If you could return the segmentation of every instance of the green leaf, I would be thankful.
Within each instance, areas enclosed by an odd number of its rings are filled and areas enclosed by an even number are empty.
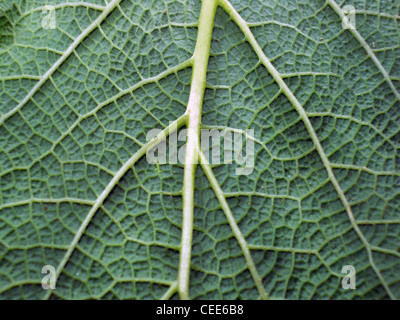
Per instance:
[[[43,21],[51,12],[43,10],[43,1],[12,0],[0,3],[0,293],[1,299],[395,299],[400,297],[400,8],[398,1],[248,0],[127,0],[47,1],[55,13],[55,29],[44,27]],[[239,162],[211,164],[200,144],[201,129],[213,129],[239,133],[255,142],[255,167],[249,175],[238,175]],[[148,163],[146,154],[160,142],[182,133],[188,127],[184,163]],[[42,288],[43,266],[55,266],[56,289]],[[342,285],[344,266],[355,266],[356,289],[344,289]],[[354,6],[355,28],[344,29],[342,22],[348,15],[346,5]],[[156,128],[162,130],[154,140],[147,140],[148,132]],[[254,138],[245,132],[254,129]]]

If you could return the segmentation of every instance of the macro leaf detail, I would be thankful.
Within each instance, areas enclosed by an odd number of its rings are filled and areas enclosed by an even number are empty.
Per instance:
[[[48,0],[44,11],[42,0],[0,2],[0,298],[6,299],[398,299],[400,295],[400,3],[391,1],[285,0],[258,1],[238,0],[104,0],[70,1]],[[254,143],[254,167],[244,175],[241,162],[213,163],[199,141],[202,129],[241,134]],[[149,163],[146,154],[160,143],[177,137],[186,128],[185,141],[179,140],[185,162]],[[43,266],[55,266],[56,287],[42,288]],[[356,289],[342,287],[343,270],[350,265],[356,270]],[[354,7],[354,26],[345,29],[348,5]],[[148,132],[159,128],[159,134],[149,141]],[[42,23],[51,17],[53,25]]]

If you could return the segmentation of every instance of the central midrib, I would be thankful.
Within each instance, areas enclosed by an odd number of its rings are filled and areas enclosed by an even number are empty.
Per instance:
[[[195,173],[197,166],[199,154],[200,138],[200,130],[203,99],[206,86],[206,77],[213,29],[218,0],[203,0],[199,21],[197,40],[193,58],[193,69],[190,94],[186,113],[188,114],[188,130],[185,161],[183,187],[183,211],[182,234],[178,278],[178,291],[182,299],[189,299],[189,288],[190,268],[193,227],[194,195]]]

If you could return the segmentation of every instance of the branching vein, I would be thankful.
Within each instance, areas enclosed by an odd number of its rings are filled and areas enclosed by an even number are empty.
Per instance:
[[[182,299],[189,299],[189,288],[190,268],[193,227],[194,193],[195,172],[197,167],[200,142],[200,127],[203,101],[206,84],[206,77],[211,41],[212,33],[217,5],[217,0],[203,0],[200,16],[197,40],[194,56],[191,90],[187,109],[188,121],[188,134],[186,148],[183,188],[183,217],[181,247],[180,259],[178,275],[178,287],[179,293]]]
[[[396,97],[399,102],[400,100],[400,94],[397,90],[390,78],[388,73],[374,53],[372,49],[365,40],[362,36],[357,30],[356,28],[350,28],[349,30],[353,35],[356,39],[362,46],[382,74],[387,83],[390,87]],[[345,18],[345,14],[338,4],[333,0],[327,0],[327,2],[336,13],[341,19]]]
[[[186,124],[187,119],[187,115],[183,115],[159,133],[155,138],[148,142],[135,153],[119,170],[96,200],[93,206],[82,223],[72,241],[66,253],[57,268],[56,273],[56,279],[58,279],[65,266],[90,222],[95,214],[102,205],[110,193],[118,183],[119,181],[134,164],[142,157],[143,157],[150,148],[156,145],[171,133],[171,130],[176,130]],[[48,290],[44,298],[47,299],[51,296],[52,291]]]
[[[372,250],[370,245],[357,223],[351,208],[350,204],[333,172],[331,164],[326,155],[314,129],[303,107],[289,88],[282,78],[280,74],[272,64],[261,48],[247,24],[230,3],[228,0],[219,0],[220,4],[242,31],[263,65],[264,65],[280,87],[282,91],[295,108],[303,122],[320,157],[328,174],[329,178],[337,193],[341,201],[344,206],[350,221],[351,225],[366,248],[371,266],[391,299],[395,299],[395,297],[386,281],[374,261]],[[333,0],[328,0],[331,5]],[[383,71],[387,74],[383,68],[382,66]],[[393,89],[395,89],[392,83]],[[400,97],[397,92],[397,96]]]
[[[262,299],[270,299],[262,283],[262,280],[258,272],[250,252],[248,245],[237,224],[232,213],[221,188],[218,182],[215,177],[210,165],[207,159],[201,151],[199,157],[201,165],[220,203],[221,207],[225,214],[235,237],[236,237],[241,248],[249,269],[261,298]]]
[[[74,51],[83,40],[94,30],[98,27],[101,23],[114,9],[120,2],[122,0],[114,0],[108,4],[106,8],[99,17],[82,32],[72,43],[66,50],[63,54],[48,70],[41,78],[25,97],[18,105],[8,112],[2,115],[0,119],[0,126],[6,120],[16,113],[29,101],[42,86],[53,74],[67,59]]]

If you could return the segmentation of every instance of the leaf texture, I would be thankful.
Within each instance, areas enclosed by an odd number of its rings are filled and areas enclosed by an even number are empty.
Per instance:
[[[400,5],[398,1],[249,0],[128,0],[46,1],[55,8],[56,29],[43,29],[43,1],[12,0],[0,3],[0,298],[5,299],[247,299],[400,299]],[[209,164],[203,152],[194,144],[194,156],[201,159],[198,167],[187,164],[148,164],[145,154],[155,143],[146,139],[148,131],[159,127],[168,137],[193,124],[195,111],[199,112],[198,127],[243,133],[254,128],[255,166],[251,175],[236,175],[237,164]],[[56,266],[58,286],[53,290],[43,290],[41,269],[46,265]],[[357,289],[342,289],[342,266],[353,265],[357,272]],[[342,25],[346,4],[356,7],[356,29],[344,29]],[[190,100],[200,87],[202,102],[193,106]],[[183,280],[185,260],[188,264],[188,281]],[[187,151],[192,147],[189,131]],[[213,34],[207,43],[208,27]]]

